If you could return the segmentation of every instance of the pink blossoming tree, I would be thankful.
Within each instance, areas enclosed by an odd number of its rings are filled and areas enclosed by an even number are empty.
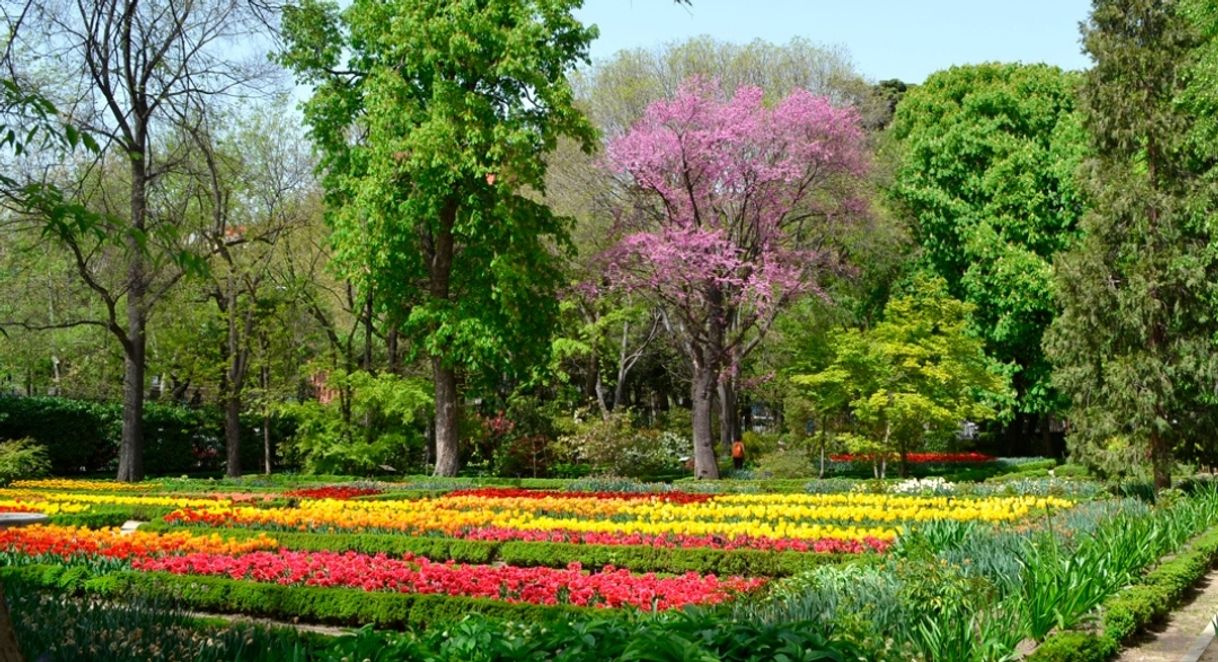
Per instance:
[[[794,298],[811,293],[824,296],[817,278],[838,262],[825,247],[830,225],[859,218],[866,208],[856,191],[869,166],[857,113],[799,89],[770,107],[764,103],[761,89],[745,86],[728,100],[714,83],[691,78],[671,100],[655,101],[632,130],[609,144],[607,164],[635,194],[629,207],[619,210],[624,238],[605,254],[607,279],[617,288],[649,294],[663,312],[665,322],[690,362],[695,471],[698,478],[718,478],[712,430],[712,411],[717,393],[733,380],[738,365],[765,335],[778,312]]]

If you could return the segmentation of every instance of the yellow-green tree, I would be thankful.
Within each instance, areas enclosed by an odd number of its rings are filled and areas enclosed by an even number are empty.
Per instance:
[[[908,473],[908,455],[930,442],[950,439],[965,421],[983,421],[997,417],[1000,403],[1010,400],[1010,388],[997,363],[985,355],[982,341],[968,332],[970,305],[948,296],[944,280],[934,277],[916,276],[906,294],[892,298],[885,308],[883,320],[868,330],[852,329],[841,335],[834,345],[834,358],[827,368],[817,373],[793,376],[793,382],[804,388],[815,401],[844,403],[858,426],[857,432],[880,452],[899,455],[903,475]]]

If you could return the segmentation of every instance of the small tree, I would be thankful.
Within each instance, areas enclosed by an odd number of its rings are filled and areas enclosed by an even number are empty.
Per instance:
[[[663,313],[662,318],[690,362],[695,471],[698,478],[719,477],[710,425],[715,394],[765,335],[779,311],[797,296],[818,291],[817,277],[833,262],[831,252],[818,248],[828,223],[854,220],[864,211],[855,189],[868,168],[862,132],[855,110],[835,107],[828,100],[797,89],[771,108],[764,105],[760,88],[741,87],[732,99],[724,99],[715,85],[695,78],[684,84],[673,99],[654,103],[630,132],[609,144],[609,161],[637,195],[634,206],[621,211],[627,235],[608,254],[607,277],[619,287],[647,293]]]
[[[885,308],[883,321],[867,331],[852,329],[842,335],[835,345],[835,358],[828,368],[818,373],[794,376],[792,380],[828,401],[843,399],[860,427],[862,435],[875,444],[874,451],[900,455],[902,476],[908,473],[908,454],[920,449],[931,439],[946,439],[955,432],[963,421],[989,420],[997,415],[996,403],[1009,396],[1009,385],[994,362],[984,354],[982,341],[966,332],[970,306],[949,296],[943,279],[920,276],[913,281],[910,294],[893,298]]]

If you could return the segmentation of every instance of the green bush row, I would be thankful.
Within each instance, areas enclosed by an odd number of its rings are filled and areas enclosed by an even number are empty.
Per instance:
[[[565,567],[574,560],[592,569],[610,565],[639,572],[684,573],[690,571],[728,575],[780,577],[793,575],[820,565],[846,562],[865,562],[877,557],[870,555],[829,554],[788,551],[778,552],[744,549],[729,550],[700,548],[665,548],[625,545],[595,545],[522,541],[495,542],[441,537],[424,537],[370,533],[322,533],[200,527],[177,527],[161,522],[151,522],[142,526],[141,530],[159,531],[185,529],[198,533],[212,533],[242,539],[264,533],[275,538],[284,548],[308,551],[355,551],[372,554],[379,553],[398,555],[409,553],[437,560],[452,560],[463,563],[484,564],[499,562],[519,566]]]
[[[61,513],[53,515],[48,518],[50,524],[65,526],[74,526],[92,528],[119,527],[129,520],[146,521],[158,521],[175,509],[170,507],[139,505],[92,505],[88,511],[77,513]]]
[[[46,396],[30,397],[0,396],[0,439],[16,439],[28,437],[47,447],[53,475],[77,475],[112,471],[116,468],[121,435],[122,403],[106,403]],[[144,411],[144,464],[157,473],[175,475],[192,472],[221,470],[224,457],[223,419],[220,411],[213,407],[192,408],[178,405],[148,402]],[[258,443],[242,444],[242,462],[246,468],[259,466],[262,448]],[[278,420],[273,424],[272,435],[281,440],[291,432],[292,421]],[[242,421],[246,438],[254,438],[253,427],[262,423],[259,419]]]
[[[1123,642],[1149,624],[1166,616],[1180,601],[1185,594],[1218,560],[1218,526],[1196,537],[1188,548],[1150,572],[1137,583],[1105,600],[1100,607],[1101,617],[1098,626],[1088,630],[1070,630],[1058,632],[1047,638],[1027,659],[1036,662],[1099,662],[1109,659],[1119,651]]]
[[[69,593],[90,595],[108,599],[167,600],[175,604],[197,610],[339,625],[371,625],[390,628],[426,627],[457,620],[471,614],[529,623],[541,623],[570,618],[591,609],[567,605],[538,605],[462,596],[363,591],[359,589],[284,585],[218,577],[187,576],[156,572],[119,571],[94,575],[82,566],[31,565],[0,568],[0,579]]]

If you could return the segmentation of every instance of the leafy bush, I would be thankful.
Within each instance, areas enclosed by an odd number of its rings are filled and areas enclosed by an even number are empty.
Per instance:
[[[62,475],[108,472],[116,469],[121,436],[122,406],[116,403],[103,403],[54,397],[18,397],[0,396],[0,438],[14,439],[29,438],[46,447],[51,474]],[[144,426],[144,463],[151,471],[174,475],[191,472],[220,470],[224,458],[222,418],[219,411],[213,408],[194,408],[150,402],[145,405]],[[261,456],[261,447],[254,442],[242,445],[243,466],[257,466]],[[254,438],[252,421],[243,421],[243,436],[248,439]],[[285,431],[276,427],[274,437],[282,437]],[[292,421],[280,421],[278,425],[290,427]]]
[[[816,472],[808,456],[803,450],[790,448],[779,448],[762,456],[757,460],[755,474],[761,478],[774,478],[783,479],[812,477]]]
[[[284,445],[284,453],[290,462],[299,463],[308,473],[334,473],[368,475],[389,472],[400,472],[408,468],[422,466],[424,443],[421,427],[413,423],[430,404],[432,395],[422,382],[386,373],[374,375],[362,371],[333,374],[326,383],[347,397],[349,410],[345,413],[341,399],[325,404],[313,400],[282,405],[279,413],[296,421],[295,435]]]
[[[628,415],[614,412],[606,419],[594,417],[577,425],[574,432],[561,438],[560,442],[580,460],[591,464],[597,473],[617,476],[646,477],[681,469],[681,459],[692,452],[692,442],[674,432],[635,428]]]
[[[0,442],[0,483],[6,484],[14,480],[44,475],[50,470],[50,463],[46,447],[35,442],[28,437],[9,441]]]

